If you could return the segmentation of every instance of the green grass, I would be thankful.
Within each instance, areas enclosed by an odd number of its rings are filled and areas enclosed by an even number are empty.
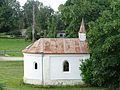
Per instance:
[[[93,88],[91,87],[87,88],[89,87],[83,88],[81,86],[81,88],[77,86],[67,87],[69,86],[63,87],[42,87],[38,86],[30,85],[23,84],[22,80],[23,74],[23,62],[15,61],[0,61],[0,84],[3,84],[5,87],[4,86],[5,90],[106,90],[108,89],[100,88]]]
[[[27,42],[23,39],[6,39],[0,38],[0,50],[20,50],[20,51],[26,47],[26,46],[30,44],[30,42]],[[6,52],[5,54],[12,56],[22,56],[22,53],[20,52]]]

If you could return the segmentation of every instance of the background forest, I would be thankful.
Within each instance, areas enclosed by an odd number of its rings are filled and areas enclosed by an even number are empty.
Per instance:
[[[2,33],[13,36],[20,36],[21,33],[20,33],[22,29],[27,29],[27,32],[25,38],[28,39],[32,39],[32,33],[31,35],[32,29],[32,12],[33,8],[32,7],[34,3],[35,7],[35,38],[38,39],[42,37],[56,37],[58,32],[63,31],[66,33],[66,39],[67,37],[71,38],[78,37],[78,32],[80,25],[81,19],[84,18],[87,33],[87,37],[89,45],[91,56],[90,60],[83,61],[82,65],[80,66],[80,70],[82,70],[82,72],[83,80],[89,85],[107,87],[114,89],[120,89],[120,0],[67,0],[65,4],[61,4],[58,9],[60,11],[56,12],[50,7],[46,6],[42,3],[38,1],[28,0],[22,8],[19,3],[15,0],[0,0],[0,33]]]

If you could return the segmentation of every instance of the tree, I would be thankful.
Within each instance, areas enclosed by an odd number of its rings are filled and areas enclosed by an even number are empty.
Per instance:
[[[53,38],[55,38],[57,35],[57,21],[55,20],[57,20],[55,16],[51,16],[48,21],[48,32],[47,36]]]
[[[33,11],[33,3],[35,7],[35,15],[37,16],[41,6],[42,7],[43,7],[43,3],[42,3],[38,1],[30,0],[26,0],[28,1],[24,4],[23,9],[24,20],[25,24],[25,28],[26,28],[32,25],[32,21],[33,23],[32,19],[33,15],[32,17],[33,13],[32,15]]]
[[[66,33],[66,37],[78,37],[77,32],[78,32],[81,20],[83,18],[85,19],[86,27],[87,29],[88,27],[88,22],[93,21],[94,21],[100,16],[100,12],[107,8],[107,6],[110,2],[107,0],[93,0],[95,1],[91,0],[67,0],[67,1],[64,5],[60,5],[59,10],[61,12],[62,16],[62,18],[66,27],[65,26],[66,30],[65,29]]]
[[[31,41],[32,39],[32,26],[28,27],[27,30],[25,40]],[[41,38],[40,32],[40,28],[36,26],[35,25],[35,30],[34,37],[35,35],[35,40],[39,40],[37,39]]]
[[[33,7],[32,9],[33,4],[35,4],[35,21],[36,25],[34,26],[38,27],[36,28],[40,30],[35,30],[35,32],[40,31],[38,32],[40,37],[48,37],[46,36],[47,34],[46,35],[48,24],[47,23],[50,16],[51,18],[51,16],[54,12],[55,11],[51,8],[43,5],[44,4],[38,1],[28,0],[23,7],[24,10],[23,11],[25,17],[24,20],[25,24],[25,28],[29,28],[32,24],[32,18],[30,17],[33,17],[32,14]]]
[[[88,68],[84,68],[88,66],[87,61],[83,62],[83,65],[81,65],[82,69],[81,67],[82,72],[83,70],[82,74],[86,83],[86,81],[90,82],[88,83],[96,86],[103,86],[113,88],[120,88],[119,85],[120,87],[120,60],[120,28],[119,30],[120,24],[120,14],[119,16],[120,10],[120,1],[118,0],[111,1],[113,0],[109,1],[109,4],[105,10],[101,11],[100,16],[93,22],[89,22],[89,30],[88,35],[89,43],[91,54],[91,58],[89,62],[91,62],[91,66],[89,63],[89,68],[92,69],[89,73],[90,73],[91,77],[90,76],[88,81],[85,74],[88,70]]]
[[[11,1],[7,0],[1,0],[0,3],[0,23],[1,21],[0,26],[0,32],[6,32],[14,30],[17,28],[18,28],[19,22],[19,14],[20,10],[19,12],[20,8],[19,2],[18,2],[15,0],[9,0]]]
[[[51,8],[46,6],[42,6],[41,8],[40,6],[40,9],[37,16],[36,15],[36,20],[37,26],[39,26],[41,30],[40,34],[42,38],[43,37],[47,37],[47,32],[49,32],[47,26],[48,28],[48,22],[51,17],[54,13],[54,10]]]
[[[47,30],[48,28],[47,33],[47,37],[52,37],[53,38],[57,37],[57,33],[63,31],[65,28],[64,24],[61,18],[61,14],[59,12],[55,12],[52,16],[51,14],[51,18],[50,16],[49,19],[47,23],[48,25],[48,26]]]

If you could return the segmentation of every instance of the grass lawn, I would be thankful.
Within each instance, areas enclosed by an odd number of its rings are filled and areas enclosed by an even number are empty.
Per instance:
[[[23,39],[6,39],[0,38],[0,50],[18,50],[16,51],[24,49],[26,46],[30,44],[30,42],[27,42]],[[20,52],[6,52],[7,55],[14,56],[22,56],[22,53]]]
[[[66,87],[68,86],[64,87],[44,87],[44,88],[39,86],[27,85],[23,84],[22,80],[23,74],[23,62],[15,61],[0,61],[0,84],[1,82],[4,86],[5,84],[5,90],[106,90],[108,89],[100,88],[91,88],[93,87],[85,88],[81,88],[77,86],[78,87],[72,86],[74,87]]]

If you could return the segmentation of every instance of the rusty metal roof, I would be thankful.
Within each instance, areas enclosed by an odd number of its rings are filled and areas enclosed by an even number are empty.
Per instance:
[[[42,38],[38,40],[32,44],[26,47],[22,52],[25,53],[35,53],[33,54],[41,53],[54,54],[52,53],[57,54],[65,54],[63,53],[70,54],[74,54],[85,53],[89,53],[88,49],[88,45],[86,41],[83,42],[82,40],[82,42],[78,39],[80,38]]]

